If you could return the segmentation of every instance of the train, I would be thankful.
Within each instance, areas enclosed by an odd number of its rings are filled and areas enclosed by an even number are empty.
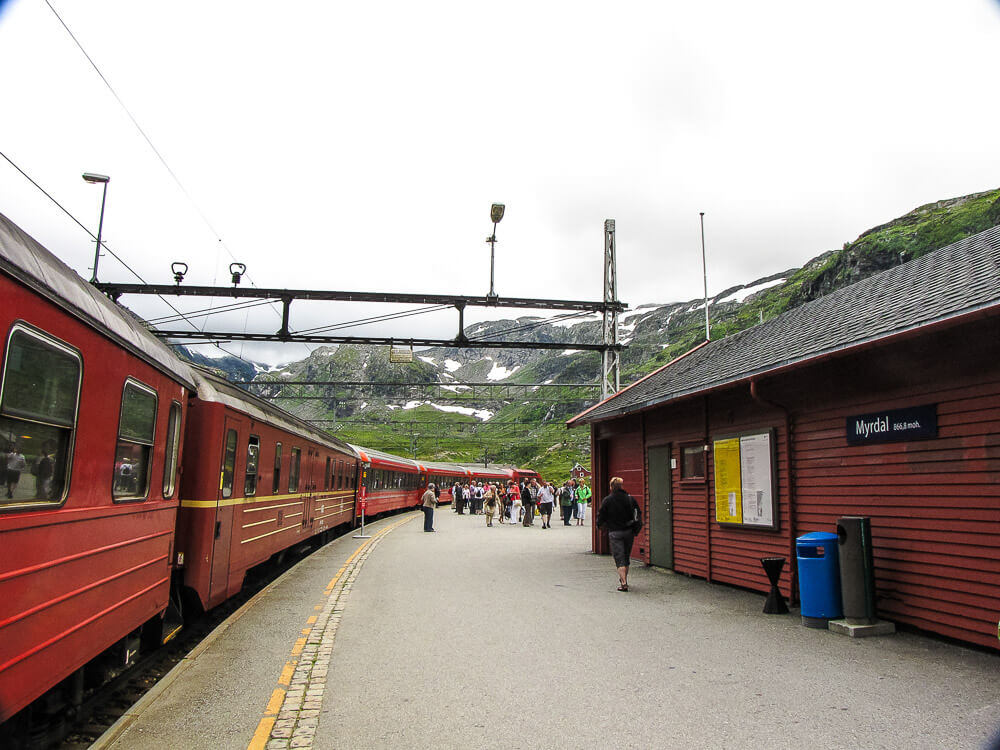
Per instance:
[[[189,615],[216,607],[240,592],[248,571],[304,545],[317,546],[357,526],[362,512],[371,517],[418,507],[429,482],[440,484],[447,503],[454,481],[505,480],[535,475],[529,470],[421,462],[346,443],[210,372],[182,360],[128,311],[112,301],[0,213],[0,325],[4,334],[0,378],[0,669],[0,746],[45,745],[37,736],[53,717],[69,715],[89,691],[128,668],[144,649],[157,648],[174,635]]]

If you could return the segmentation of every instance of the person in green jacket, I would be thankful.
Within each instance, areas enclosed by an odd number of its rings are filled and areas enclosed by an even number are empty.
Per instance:
[[[577,506],[576,510],[577,526],[583,526],[586,516],[586,508],[590,501],[592,494],[591,489],[581,480],[578,484],[576,495]]]

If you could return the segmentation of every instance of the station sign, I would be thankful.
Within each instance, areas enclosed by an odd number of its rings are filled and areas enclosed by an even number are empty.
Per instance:
[[[848,445],[864,445],[936,438],[938,434],[937,423],[937,404],[919,406],[846,417],[846,437]]]

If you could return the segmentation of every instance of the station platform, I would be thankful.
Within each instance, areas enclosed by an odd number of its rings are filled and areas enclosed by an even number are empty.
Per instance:
[[[436,534],[423,533],[420,512],[397,515],[365,527],[371,539],[340,538],[300,563],[236,613],[93,746],[121,750],[180,748],[506,748],[986,748],[1000,725],[1000,656],[906,633],[860,640],[801,626],[797,615],[762,615],[764,596],[635,564],[630,574],[630,592],[619,593],[612,559],[590,553],[590,519],[585,526],[486,526],[483,516],[456,515],[444,506],[435,513]]]

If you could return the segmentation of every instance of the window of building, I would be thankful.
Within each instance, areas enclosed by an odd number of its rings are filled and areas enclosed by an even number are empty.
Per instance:
[[[223,498],[230,498],[233,493],[233,488],[237,442],[237,435],[236,430],[230,429],[227,433],[222,470],[222,478],[221,485]]]
[[[705,448],[701,443],[694,445],[687,445],[681,446],[681,480],[704,480],[706,476],[706,453]]]
[[[112,487],[113,500],[140,499],[147,497],[148,491],[151,457],[154,440],[158,398],[155,390],[130,378],[125,384],[122,399]]]
[[[301,449],[294,446],[291,450],[291,461],[289,475],[289,493],[293,493],[298,491],[299,478],[301,463]]]
[[[169,498],[173,496],[175,489],[180,441],[181,413],[181,404],[175,401],[171,405],[168,420],[167,440],[165,454],[163,489],[163,498]]]
[[[19,323],[12,328],[7,345],[0,398],[0,456],[5,479],[0,485],[0,505],[27,502],[61,502],[67,490],[77,415],[82,366],[80,354],[59,341]]]
[[[275,448],[275,455],[272,488],[272,494],[278,494],[280,486],[282,451],[282,443],[277,441]]]
[[[257,487],[260,440],[258,436],[250,434],[248,442],[245,476],[245,486],[244,493],[246,497],[255,496]]]

